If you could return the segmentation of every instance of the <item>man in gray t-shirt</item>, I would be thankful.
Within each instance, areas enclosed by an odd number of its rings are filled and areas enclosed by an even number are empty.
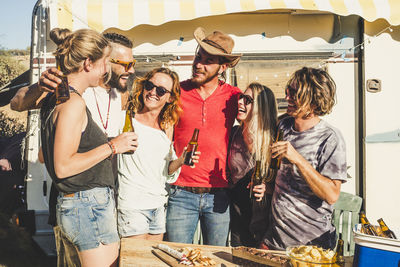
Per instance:
[[[275,189],[272,201],[272,213],[270,226],[263,241],[267,247],[273,249],[284,249],[289,246],[312,244],[326,248],[334,248],[336,241],[335,229],[331,222],[331,218],[333,210],[332,206],[339,198],[341,183],[347,179],[347,175],[345,143],[339,131],[318,117],[330,112],[335,102],[335,83],[326,71],[310,68],[303,68],[295,72],[289,81],[286,91],[288,106],[287,112],[289,116],[279,123],[279,128],[283,133],[283,141],[272,144],[272,157],[278,157],[282,159],[281,165],[277,175]]]

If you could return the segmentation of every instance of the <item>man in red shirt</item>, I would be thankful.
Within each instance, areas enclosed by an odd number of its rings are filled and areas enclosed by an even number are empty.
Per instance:
[[[181,154],[191,138],[195,128],[199,128],[198,149],[203,154],[200,160],[193,169],[188,166],[183,166],[177,182],[172,186],[168,203],[167,218],[167,234],[168,240],[173,242],[192,243],[194,234],[200,218],[204,244],[225,246],[229,230],[229,200],[227,192],[228,183],[225,173],[227,150],[229,137],[237,112],[237,97],[241,92],[238,88],[230,85],[219,79],[220,76],[224,77],[227,67],[234,67],[240,59],[240,55],[231,54],[234,44],[233,39],[228,35],[218,31],[206,36],[203,28],[197,28],[193,34],[199,45],[192,66],[192,78],[181,83],[181,105],[183,109],[183,113],[175,127],[174,138],[176,153]]]

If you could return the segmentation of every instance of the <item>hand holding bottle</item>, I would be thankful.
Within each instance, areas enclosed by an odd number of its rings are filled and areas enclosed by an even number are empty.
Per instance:
[[[264,196],[264,195],[266,188],[262,178],[260,174],[261,170],[261,161],[257,160],[256,163],[249,185],[246,187],[250,189],[250,199],[253,199],[257,201],[257,202],[261,201]]]
[[[181,168],[184,164],[186,153],[187,147],[185,147],[184,150],[179,158],[171,161],[170,162],[168,169],[168,171],[169,175],[170,175],[176,171],[177,169]],[[190,166],[191,168],[195,168],[195,163],[198,163],[199,161],[200,156],[201,152],[200,151],[196,151],[192,157],[191,159],[194,165]],[[170,151],[170,158],[172,157],[173,143],[172,141]]]
[[[123,128],[123,132],[134,132],[134,128],[133,123],[132,121],[134,117],[134,113],[132,110],[132,109],[131,105],[129,105],[126,111],[125,119],[125,123]],[[133,154],[134,152],[134,150],[128,150],[130,151],[126,151],[125,154]]]
[[[134,151],[137,149],[138,145],[138,138],[136,133],[134,132],[125,132],[110,140],[110,142],[114,145],[115,150],[114,154],[118,154],[123,153],[130,151]]]
[[[188,165],[192,168],[195,168],[195,164],[199,162],[201,152],[196,150],[192,153],[189,151],[188,153],[187,148],[189,147],[185,147],[184,150],[179,159],[182,163],[182,165]],[[186,163],[188,161],[192,164],[186,164]]]
[[[58,78],[63,76],[63,72],[54,67],[48,69],[42,73],[39,79],[38,83],[38,87],[41,92],[51,92],[51,93],[55,92],[55,91],[59,84],[63,83],[62,82],[61,78]]]
[[[286,158],[288,160],[293,164],[295,164],[299,162],[304,159],[291,144],[289,141],[279,141],[283,139],[283,135],[282,131],[278,131],[278,136],[277,134],[276,142],[271,144],[270,148],[271,150],[271,156],[273,160],[271,162],[271,168],[274,169],[279,169],[282,158]]]
[[[198,146],[198,141],[199,129],[195,128],[193,134],[193,135],[187,147],[185,147],[184,151],[185,157],[184,164],[186,165],[193,166],[194,162],[192,161],[193,157],[196,153]]]
[[[262,184],[256,185],[253,187],[253,195],[256,201],[259,202],[263,199],[266,189],[266,185],[264,183],[260,183]]]

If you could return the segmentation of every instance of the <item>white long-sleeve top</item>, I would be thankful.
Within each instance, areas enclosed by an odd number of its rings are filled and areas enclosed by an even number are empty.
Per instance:
[[[152,209],[157,208],[165,204],[167,200],[167,192],[165,188],[165,183],[172,183],[176,181],[180,172],[180,168],[174,173],[168,176],[168,168],[170,161],[177,158],[173,147],[165,132],[142,124],[135,119],[132,120],[135,132],[138,136],[138,149],[132,154],[118,154],[118,209]]]

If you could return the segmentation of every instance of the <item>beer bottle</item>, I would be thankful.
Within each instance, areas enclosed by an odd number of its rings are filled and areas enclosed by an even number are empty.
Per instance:
[[[376,232],[375,228],[369,222],[364,212],[362,210],[360,213],[360,220],[364,229],[365,233],[369,235],[377,236],[378,234]]]
[[[60,104],[68,100],[69,100],[70,96],[69,87],[67,76],[63,74],[63,75],[58,78],[60,78],[62,82],[56,87],[55,92],[56,100],[56,104]],[[61,68],[59,63],[57,63],[57,69],[60,70],[61,70]]]
[[[250,190],[249,194],[251,199],[254,199],[253,190],[254,186],[258,185],[262,183],[261,170],[261,161],[259,160],[256,161],[256,167],[255,165],[254,171],[252,175],[249,188],[250,188]]]
[[[189,143],[185,152],[186,153],[185,156],[184,164],[186,165],[193,166],[194,164],[192,160],[192,156],[194,155],[197,150],[198,145],[198,141],[199,129],[195,128],[193,134],[193,135]]]
[[[276,170],[278,170],[280,168],[281,160],[280,158],[271,158],[270,168]],[[279,129],[277,132],[277,135],[275,139],[275,142],[282,141],[283,139],[283,134],[282,130]]]
[[[344,267],[345,262],[344,257],[344,242],[341,236],[341,234],[339,234],[339,237],[336,249],[335,258],[335,263],[337,263],[333,266],[337,266]]]
[[[377,236],[384,237],[386,237],[383,232],[380,226],[374,226],[375,230],[376,230]]]
[[[133,125],[132,120],[134,116],[134,112],[132,110],[132,106],[130,105],[127,107],[125,119],[125,123],[123,128],[123,132],[134,132],[134,128]],[[128,151],[123,154],[132,154],[135,152],[133,151]]]
[[[382,218],[381,218],[377,220],[382,230],[384,236],[388,238],[397,239],[396,235],[391,231],[383,220]]]

